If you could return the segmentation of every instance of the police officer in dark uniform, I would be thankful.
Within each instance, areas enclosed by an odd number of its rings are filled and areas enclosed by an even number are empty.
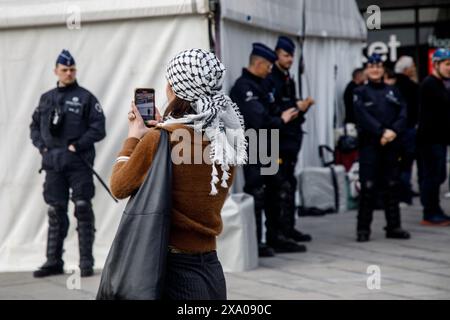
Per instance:
[[[48,212],[49,224],[47,246],[47,260],[41,268],[33,273],[35,277],[44,277],[63,273],[63,243],[68,231],[69,221],[67,214],[69,195],[71,189],[71,198],[75,206],[75,214],[78,223],[77,228],[79,240],[80,263],[81,277],[93,275],[94,258],[92,252],[95,231],[94,218],[91,201],[95,193],[92,172],[84,161],[92,165],[95,157],[94,143],[102,140],[105,136],[105,119],[102,108],[94,95],[77,84],[75,62],[69,51],[63,50],[57,59],[54,72],[58,78],[57,87],[43,94],[32,116],[32,122],[30,126],[32,142],[42,155],[42,169],[46,171],[44,186],[44,198],[49,207]]]
[[[385,214],[387,223],[385,229],[387,238],[400,239],[410,239],[410,234],[401,228],[401,224],[399,204],[399,156],[401,149],[401,141],[399,137],[406,128],[406,106],[397,88],[383,82],[384,69],[382,60],[380,55],[374,54],[368,58],[366,69],[368,77],[368,83],[354,90],[354,109],[360,144],[359,148],[360,176],[361,185],[360,204],[357,220],[357,242],[368,242],[370,238],[370,229],[376,198],[376,188],[383,192]]]
[[[236,102],[244,118],[245,126],[247,130],[251,129],[255,130],[259,140],[260,129],[279,129],[283,127],[297,116],[296,108],[292,108],[285,111],[280,115],[275,116],[270,113],[271,105],[275,102],[272,93],[267,91],[264,84],[264,79],[270,74],[273,64],[277,58],[275,52],[263,44],[259,43],[254,43],[250,59],[249,67],[243,69],[241,77],[239,77],[231,90],[230,96],[234,102]],[[294,240],[283,237],[279,229],[279,215],[275,212],[265,211],[266,221],[266,235],[267,245],[262,243],[262,212],[264,209],[264,194],[265,178],[261,173],[262,165],[259,158],[257,163],[250,163],[244,166],[244,170],[245,182],[244,191],[254,196],[256,222],[257,228],[257,237],[259,248],[259,256],[274,256],[274,250],[278,252],[294,252],[305,251]],[[249,145],[249,152],[255,151],[257,146]]]
[[[281,219],[281,229],[284,235],[297,241],[311,241],[311,236],[303,233],[295,229],[295,194],[297,186],[297,180],[295,177],[294,172],[297,161],[297,157],[301,147],[303,135],[302,124],[305,120],[304,116],[308,109],[315,102],[309,97],[303,101],[297,98],[296,93],[295,81],[290,75],[289,70],[293,63],[293,59],[295,50],[295,43],[289,38],[281,35],[278,39],[275,50],[278,59],[274,64],[271,74],[266,78],[265,82],[268,91],[272,92],[276,101],[272,106],[271,113],[279,117],[283,111],[293,108],[298,109],[298,114],[296,118],[280,128],[280,148],[279,169],[276,175],[271,176],[267,176],[266,190],[266,203],[265,210],[272,211],[278,211]]]

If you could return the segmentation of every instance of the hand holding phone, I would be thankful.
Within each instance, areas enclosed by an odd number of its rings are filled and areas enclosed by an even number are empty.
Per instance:
[[[131,103],[131,108],[128,114],[128,120],[129,118],[128,126],[129,124],[128,133],[128,137],[130,138],[131,137],[135,138],[140,139],[150,130],[147,126],[134,102]]]

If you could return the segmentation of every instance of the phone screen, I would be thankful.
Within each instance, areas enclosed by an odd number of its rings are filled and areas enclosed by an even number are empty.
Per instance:
[[[135,104],[139,111],[144,121],[153,120],[155,119],[155,94],[153,89],[145,88],[140,88],[135,90]]]

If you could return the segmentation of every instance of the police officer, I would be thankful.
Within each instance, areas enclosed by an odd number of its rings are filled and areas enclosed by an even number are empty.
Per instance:
[[[273,64],[277,58],[275,52],[263,44],[254,42],[251,54],[248,68],[243,69],[241,77],[237,79],[231,91],[230,95],[233,101],[236,102],[244,118],[246,130],[251,129],[255,130],[259,140],[260,129],[280,129],[295,118],[298,113],[295,108],[288,109],[278,116],[273,116],[270,112],[271,104],[274,103],[273,95],[265,90],[264,79],[270,74]],[[244,192],[251,194],[254,198],[254,205],[257,229],[257,236],[259,252],[259,256],[274,256],[274,251],[283,252],[292,252],[305,251],[294,240],[285,238],[280,232],[279,227],[279,217],[276,212],[265,211],[266,221],[266,235],[267,245],[262,243],[262,212],[264,209],[264,190],[265,182],[261,172],[262,165],[258,159],[257,163],[250,163],[244,166],[244,171],[245,181]],[[249,152],[254,151],[257,146],[249,145]]]
[[[423,206],[423,216],[422,225],[431,226],[446,226],[450,225],[450,217],[446,215],[440,204],[440,185],[445,182],[447,173],[447,149],[450,144],[450,93],[446,87],[444,81],[450,78],[450,49],[441,48],[436,50],[432,57],[433,67],[432,74],[426,77],[420,85],[420,107],[418,133],[420,189],[421,202]]]
[[[69,196],[69,190],[71,189],[71,199],[74,203],[79,243],[81,277],[93,275],[94,258],[92,252],[95,231],[94,218],[91,201],[94,196],[93,174],[86,164],[82,159],[92,165],[95,157],[94,143],[102,140],[105,136],[105,119],[102,108],[94,95],[84,88],[79,86],[76,80],[76,68],[74,59],[67,50],[63,50],[57,59],[54,73],[58,78],[57,87],[43,94],[32,116],[32,122],[30,126],[32,142],[42,155],[42,169],[46,171],[44,186],[44,201],[49,205],[48,212],[49,225],[46,256],[47,260],[44,265],[34,272],[34,277],[44,277],[63,273],[63,242],[67,234],[69,223],[67,212]]]
[[[382,60],[380,55],[374,54],[368,58],[366,69],[369,83],[354,89],[354,107],[356,122],[358,128],[360,141],[359,152],[361,190],[359,210],[357,220],[357,242],[368,242],[370,238],[370,227],[375,204],[376,188],[383,190],[385,215],[387,223],[385,229],[387,238],[402,239],[410,239],[410,234],[401,228],[399,201],[399,155],[401,144],[399,137],[406,128],[406,106],[396,87],[388,85],[383,82],[384,69]]]
[[[284,235],[297,241],[311,241],[311,236],[303,233],[295,229],[295,194],[297,183],[294,172],[297,161],[297,157],[301,147],[303,135],[302,124],[305,120],[304,116],[308,109],[315,102],[309,97],[303,101],[297,98],[295,83],[289,72],[290,67],[292,66],[295,49],[295,43],[289,38],[281,35],[278,39],[275,50],[277,56],[277,60],[274,64],[271,74],[265,80],[267,90],[273,93],[275,100],[271,112],[274,115],[280,116],[283,111],[293,108],[298,109],[297,117],[280,128],[280,148],[279,169],[276,175],[271,176],[267,176],[266,193],[266,203],[265,210],[272,211],[278,211],[280,215],[281,227]]]

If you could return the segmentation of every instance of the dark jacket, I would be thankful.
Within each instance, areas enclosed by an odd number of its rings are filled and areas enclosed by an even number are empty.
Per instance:
[[[264,82],[267,89],[266,90],[273,93],[275,103],[271,105],[271,112],[274,116],[281,117],[282,112],[293,107],[296,107],[296,102],[299,100],[296,95],[295,81],[290,75],[288,71],[281,70],[275,63],[271,73]],[[300,150],[303,136],[302,124],[305,120],[304,115],[305,113],[300,111],[297,118],[285,124],[280,131],[280,153],[282,154],[286,153],[296,157]]]
[[[407,114],[406,105],[397,88],[382,82],[378,83],[368,82],[368,84],[359,87],[354,90],[354,110],[356,122],[359,134],[359,140],[362,145],[373,144],[378,145],[385,129],[391,129],[399,136],[406,130],[406,120]],[[393,141],[398,141],[398,138]]]
[[[345,89],[343,99],[344,97],[345,113],[345,118],[344,122],[347,123],[355,123],[355,118],[354,114],[353,101],[354,89],[358,87],[358,86],[353,80],[348,83],[348,84]]]
[[[443,81],[431,75],[424,79],[420,86],[420,107],[419,116],[418,141],[423,144],[450,144],[450,93],[446,88]]]
[[[396,74],[397,81],[395,86],[399,89],[400,93],[404,99],[407,106],[407,128],[413,128],[417,125],[418,121],[419,107],[419,85],[413,81],[407,76],[403,74]]]
[[[73,162],[81,166],[83,165],[78,158],[67,150],[69,145],[73,144],[78,152],[87,160],[92,163],[94,159],[95,155],[94,143],[100,141],[106,136],[105,129],[105,118],[101,107],[97,99],[87,90],[75,83],[65,87],[57,87],[43,94],[40,99],[39,104],[32,116],[32,121],[30,125],[30,136],[34,145],[43,153],[44,149],[48,149],[47,153],[43,154],[43,168],[48,170],[57,169],[62,169]],[[62,125],[57,134],[51,135],[49,123],[51,112],[56,108],[60,109],[63,115],[63,120]]]
[[[269,111],[274,102],[273,93],[267,91],[264,83],[264,79],[251,74],[247,69],[243,69],[242,74],[236,81],[230,92],[230,97],[238,106],[244,118],[245,126],[246,129],[282,129],[285,125],[280,116],[275,116]]]

